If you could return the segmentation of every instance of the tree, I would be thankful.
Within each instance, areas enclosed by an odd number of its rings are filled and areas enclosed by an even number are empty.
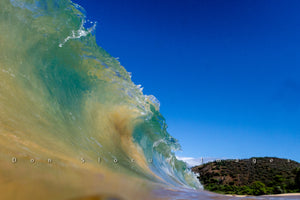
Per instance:
[[[239,194],[242,195],[248,194],[246,195],[252,195],[253,194],[253,190],[247,186],[242,186],[241,185]]]
[[[280,194],[284,192],[283,191],[280,186],[275,186],[273,191],[275,195],[276,194]]]
[[[295,182],[296,188],[300,190],[300,169],[298,168],[296,173]]]
[[[256,195],[261,195],[266,194],[267,190],[266,192],[266,187],[264,183],[263,185],[263,183],[259,181],[256,181],[252,183],[251,186],[252,191],[253,189],[253,194]]]
[[[283,179],[282,175],[277,175],[274,177],[274,181],[279,184],[282,184],[280,183],[284,182],[284,177]]]

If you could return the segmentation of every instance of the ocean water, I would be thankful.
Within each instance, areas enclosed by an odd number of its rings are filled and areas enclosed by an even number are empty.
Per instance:
[[[200,185],[185,163],[176,159],[173,152],[181,147],[167,131],[165,120],[159,111],[159,101],[153,96],[143,94],[141,86],[134,84],[131,80],[131,76],[118,61],[96,44],[94,31],[97,23],[87,22],[84,9],[69,0],[0,0],[0,67],[0,102],[1,160],[2,168],[8,170],[2,176],[17,183],[23,181],[27,182],[42,180],[50,184],[45,174],[55,178],[55,175],[64,176],[63,170],[68,170],[72,177],[72,170],[93,170],[107,176],[123,176],[129,179],[134,179],[173,186],[200,188]],[[58,180],[56,184],[63,184]],[[66,177],[65,182],[71,177]]]
[[[70,0],[0,0],[0,7],[0,199],[10,200],[19,199],[53,199],[57,200],[86,199],[226,199],[234,198],[201,191],[202,187],[184,162],[177,160],[174,153],[181,146],[167,131],[167,125],[164,118],[159,111],[159,101],[153,96],[143,94],[141,86],[133,84],[131,76],[119,62],[96,44],[95,35],[96,23],[87,21],[84,9]]]

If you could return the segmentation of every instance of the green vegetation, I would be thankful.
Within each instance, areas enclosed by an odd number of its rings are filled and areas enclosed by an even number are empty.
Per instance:
[[[295,183],[297,189],[300,190],[300,168],[297,168],[296,172]]]
[[[198,178],[206,190],[226,194],[251,195],[259,195],[272,194],[289,193],[300,192],[300,163],[285,159],[266,157],[262,158],[255,158],[239,160],[224,160],[207,163],[203,165],[197,166],[192,168],[192,171],[200,175]]]

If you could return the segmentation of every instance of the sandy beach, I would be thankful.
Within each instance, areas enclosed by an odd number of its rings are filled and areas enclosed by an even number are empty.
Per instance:
[[[235,197],[243,198],[248,197],[256,199],[255,198],[261,199],[261,197],[265,197],[269,199],[268,197],[293,197],[293,199],[300,199],[300,193],[283,193],[285,194],[280,194],[264,195],[258,196],[242,195],[226,195],[224,196]]]

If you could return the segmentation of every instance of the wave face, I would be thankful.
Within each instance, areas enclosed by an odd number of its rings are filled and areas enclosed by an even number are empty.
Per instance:
[[[142,93],[141,87],[132,83],[130,75],[118,61],[96,44],[95,35],[95,23],[87,23],[84,9],[68,0],[0,0],[0,7],[0,114],[1,159],[9,160],[14,156],[18,159],[17,166],[25,165],[27,158],[35,158],[31,162],[41,163],[50,158],[60,167],[79,167],[84,163],[107,169],[113,172],[173,186],[200,187],[195,177],[188,169],[184,162],[176,160],[174,152],[181,147],[174,138],[168,134],[165,120],[159,112],[159,103],[154,96],[147,96]]]

